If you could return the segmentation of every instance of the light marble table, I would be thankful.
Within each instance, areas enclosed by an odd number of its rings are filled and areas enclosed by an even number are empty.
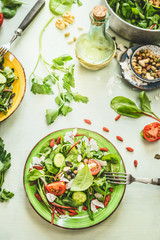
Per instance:
[[[55,22],[52,22],[46,31],[43,40],[43,51],[47,59],[52,59],[63,54],[68,54],[73,55],[76,67],[75,71],[76,79],[76,90],[89,97],[89,101],[88,105],[76,103],[72,103],[73,111],[65,117],[59,117],[52,125],[47,126],[45,119],[45,112],[46,108],[52,108],[56,107],[53,96],[49,96],[33,95],[30,91],[29,77],[38,56],[38,40],[39,34],[42,28],[52,15],[49,10],[47,0],[45,6],[36,18],[20,38],[12,45],[11,50],[22,64],[25,70],[27,81],[27,87],[25,96],[20,106],[15,113],[0,125],[0,136],[4,141],[7,149],[12,155],[12,165],[6,175],[4,186],[15,193],[14,198],[7,203],[0,203],[0,240],[35,240],[63,239],[70,240],[74,239],[78,240],[82,239],[115,240],[119,239],[122,240],[160,240],[160,188],[157,186],[138,184],[135,183],[127,187],[123,200],[116,212],[108,219],[102,223],[94,227],[84,230],[65,230],[51,225],[38,216],[38,215],[31,207],[26,197],[23,186],[23,171],[25,162],[30,151],[39,140],[48,134],[59,129],[71,127],[78,127],[87,128],[102,134],[110,140],[117,148],[124,160],[127,172],[132,174],[137,177],[160,177],[160,161],[154,159],[154,155],[160,152],[160,142],[150,143],[142,140],[139,133],[145,125],[154,121],[146,117],[138,119],[132,119],[127,117],[123,117],[117,122],[114,121],[116,114],[110,107],[110,102],[112,98],[118,95],[122,95],[130,98],[134,100],[138,103],[139,90],[135,89],[123,80],[120,80],[117,76],[121,69],[115,59],[103,70],[92,72],[80,66],[74,55],[74,44],[68,45],[63,32],[56,29]],[[76,17],[75,23],[68,28],[72,36],[79,36],[82,32],[76,29],[78,25],[82,26],[84,32],[88,30],[90,22],[88,16],[91,9],[96,5],[101,4],[105,5],[104,1],[98,0],[84,0],[82,7],[73,6],[72,11]],[[4,25],[0,30],[0,45],[8,41],[12,36],[14,31],[32,6],[36,1],[28,0],[26,4],[19,9],[17,14],[13,19],[4,21]],[[160,99],[155,101],[155,96],[159,96],[160,90],[158,89],[147,93],[152,102],[153,110],[160,116]],[[126,152],[125,146],[133,146],[135,150],[133,153]],[[89,126],[82,121],[85,118],[91,119],[93,123]],[[110,133],[104,133],[101,126],[106,126],[110,129]],[[121,135],[124,139],[123,143],[116,140],[116,135]],[[117,41],[128,45],[129,43],[121,38],[117,37]],[[134,159],[138,160],[138,166],[136,169],[133,164]],[[115,33],[110,33],[115,37]],[[40,74],[43,69],[39,69]]]

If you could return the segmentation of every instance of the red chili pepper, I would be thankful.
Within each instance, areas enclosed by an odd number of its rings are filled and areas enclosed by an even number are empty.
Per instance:
[[[101,151],[103,151],[107,152],[109,150],[106,148],[100,148]]]
[[[116,136],[117,140],[122,141],[123,143],[123,138],[119,136]]]
[[[63,215],[62,211],[60,209],[56,208],[56,211],[61,215]]]
[[[55,143],[55,142],[54,138],[53,138],[50,143],[50,147],[54,147]]]
[[[55,208],[54,206],[52,212],[51,225],[53,225],[54,217],[55,212]]]
[[[109,132],[109,129],[107,127],[103,127],[103,131],[108,132]]]
[[[87,119],[84,119],[84,122],[90,125],[91,125],[92,121],[91,123],[91,120]]]
[[[132,152],[134,151],[134,149],[130,147],[126,147],[127,151]]]
[[[32,167],[38,170],[42,170],[44,168],[41,166],[34,166]]]
[[[84,134],[80,134],[76,133],[75,137],[84,136]]]
[[[61,209],[62,212],[65,216],[66,214],[66,213],[64,209]]]
[[[67,209],[76,209],[76,208],[65,206],[60,205],[56,203],[52,202],[51,204],[56,207]]]
[[[98,208],[99,210],[100,206],[95,206],[97,210]]]
[[[113,188],[110,188],[110,192],[113,192]]]
[[[74,144],[68,151],[67,154],[79,143],[80,143],[80,140]]]
[[[111,195],[107,195],[105,198],[104,204],[105,208],[108,204],[111,198]]]
[[[58,137],[57,142],[56,140],[57,145],[60,144],[61,137]]]
[[[63,171],[61,171],[61,172],[57,174],[54,178],[55,181],[56,179]]]
[[[138,163],[138,161],[136,160],[134,160],[134,166],[137,167]]]
[[[153,24],[150,28],[151,31],[155,26],[157,24]]]
[[[75,214],[77,214],[77,212],[75,210],[69,209],[68,208],[68,212]]]
[[[4,18],[2,13],[0,13],[0,27],[3,23]]]
[[[122,115],[117,115],[115,119],[115,121],[119,120],[119,119],[121,116]]]
[[[91,141],[91,139],[93,138],[89,137],[89,141]]]
[[[37,180],[36,180],[32,182],[31,181],[30,186],[31,186],[35,185],[37,182]]]
[[[42,202],[42,200],[41,196],[37,193],[35,193],[35,197],[41,202]]]
[[[12,92],[13,90],[5,88],[4,91],[8,92]]]
[[[85,206],[83,206],[83,210],[86,211],[87,209],[87,207]]]
[[[69,216],[74,216],[79,214],[77,213],[71,213],[70,211]]]

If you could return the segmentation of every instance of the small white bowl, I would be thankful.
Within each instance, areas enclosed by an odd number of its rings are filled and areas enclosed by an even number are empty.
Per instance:
[[[149,50],[153,53],[159,56],[160,59],[160,46],[156,45],[142,45],[133,52],[131,58],[130,57],[130,62],[131,68],[136,77],[145,82],[151,83],[160,81],[160,78],[156,78],[152,80],[151,80],[144,78],[135,72],[134,68],[132,64],[133,58],[136,54],[138,52],[141,50]]]

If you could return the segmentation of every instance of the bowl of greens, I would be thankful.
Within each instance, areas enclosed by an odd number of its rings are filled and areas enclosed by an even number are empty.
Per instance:
[[[124,195],[125,189],[125,185],[120,185],[112,184],[106,180],[105,174],[112,172],[125,172],[125,167],[122,158],[116,149],[108,140],[98,133],[84,129],[64,129],[52,133],[40,140],[31,152],[26,162],[24,169],[24,186],[27,197],[32,207],[40,216],[51,224],[64,228],[75,229],[87,228],[95,225],[107,219],[118,207]]]
[[[138,0],[132,1],[134,0],[106,0],[106,2],[107,8],[111,15],[110,21],[110,25],[111,29],[121,36],[128,40],[139,43],[156,43],[160,42],[160,9],[157,9],[152,6],[148,1]]]
[[[10,116],[13,114],[20,104],[24,96],[26,88],[26,79],[25,75],[24,70],[21,64],[18,60],[12,53],[8,52],[7,52],[4,57],[5,58],[1,60],[0,65],[0,123],[5,120]]]

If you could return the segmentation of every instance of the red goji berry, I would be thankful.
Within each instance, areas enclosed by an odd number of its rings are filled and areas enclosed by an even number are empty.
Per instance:
[[[44,168],[41,166],[33,166],[33,168],[38,170],[42,170]]]
[[[110,192],[113,192],[113,188],[110,188]]]
[[[99,210],[100,206],[95,206],[97,210],[98,208]]]
[[[90,125],[91,125],[92,121],[91,123],[91,120],[87,119],[84,119],[84,122]]]
[[[108,204],[111,198],[111,195],[107,195],[105,198],[104,204],[105,208]]]
[[[50,147],[54,147],[55,143],[55,142],[54,138],[53,138],[50,143]]]
[[[103,151],[107,152],[109,150],[106,148],[100,148],[101,151]]]
[[[91,141],[91,139],[93,138],[89,137],[89,141]]]
[[[123,143],[123,138],[119,136],[116,136],[117,140],[122,141]]]
[[[41,202],[42,200],[41,196],[37,193],[35,193],[35,197]]]
[[[138,161],[136,160],[134,160],[134,166],[137,167],[138,163]]]
[[[68,212],[75,214],[77,214],[77,212],[75,210],[69,209],[68,208]]]
[[[83,206],[83,210],[85,210],[86,212],[87,208],[86,206],[85,206]]]
[[[31,167],[29,170],[29,173],[32,169]]]
[[[57,145],[60,144],[61,137],[58,137],[57,142],[56,140]]]
[[[130,147],[126,147],[127,151],[132,152],[134,151],[134,149]]]
[[[115,119],[115,121],[119,120],[119,119],[121,116],[122,115],[117,115]]]
[[[103,127],[103,131],[108,132],[109,132],[109,129],[107,127]]]
[[[80,134],[76,133],[75,137],[82,136],[84,136],[84,134]]]

